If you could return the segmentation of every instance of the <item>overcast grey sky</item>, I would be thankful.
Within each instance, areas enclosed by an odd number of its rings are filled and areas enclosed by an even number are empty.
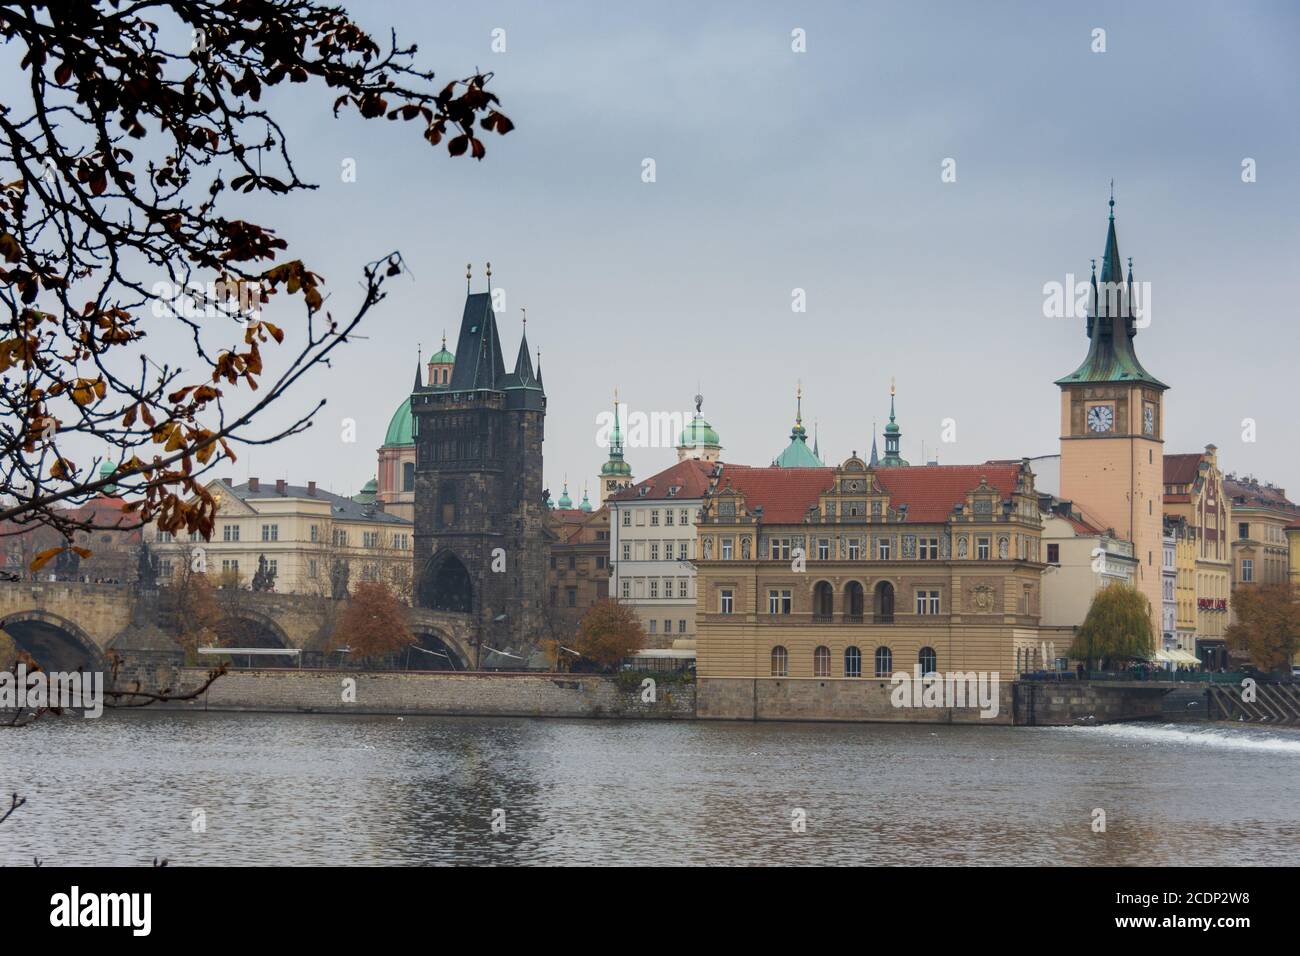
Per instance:
[[[890,377],[896,377],[904,457],[958,463],[1055,452],[1058,442],[1058,378],[1076,368],[1087,349],[1082,320],[1043,318],[1043,283],[1083,276],[1104,247],[1109,179],[1115,178],[1120,251],[1152,287],[1152,323],[1136,340],[1146,369],[1167,383],[1167,453],[1218,444],[1224,469],[1251,472],[1300,492],[1295,394],[1300,15],[1292,3],[879,3],[875,4],[349,3],[363,25],[420,44],[420,61],[448,79],[487,69],[517,132],[491,140],[485,161],[448,160],[398,124],[331,118],[329,91],[288,86],[276,91],[300,170],[320,191],[258,212],[348,300],[361,263],[398,247],[411,267],[357,341],[299,396],[303,408],[321,391],[330,401],[316,428],[279,446],[246,450],[234,476],[284,477],[353,492],[370,476],[389,415],[408,396],[419,342],[427,357],[445,329],[453,343],[463,302],[465,263],[491,262],[509,309],[497,318],[508,357],[518,349],[520,307],[527,307],[529,343],[541,347],[548,398],[545,478],[556,497],[566,473],[575,501],[605,455],[595,444],[596,420],[616,385],[633,410],[687,410],[700,382],[706,416],[722,436],[724,460],[765,465],[787,443],[797,378],[803,380],[805,418],[829,462],[870,447],[872,421],[884,426]],[[672,463],[671,448],[628,450],[638,478]],[[358,420],[358,444],[340,443],[338,419]],[[942,419],[956,419],[957,443],[939,444]],[[806,289],[807,313],[791,313],[792,289]],[[943,159],[956,160],[956,183],[940,182]],[[1242,442],[1242,419],[1257,421],[1257,442]],[[806,30],[807,53],[791,51],[793,29]],[[1243,159],[1256,160],[1257,182],[1242,183]],[[341,163],[356,160],[357,182],[341,182]],[[656,182],[642,182],[642,159],[656,160]],[[1106,52],[1092,53],[1094,28],[1106,30]],[[505,30],[506,53],[491,51],[493,29]]]

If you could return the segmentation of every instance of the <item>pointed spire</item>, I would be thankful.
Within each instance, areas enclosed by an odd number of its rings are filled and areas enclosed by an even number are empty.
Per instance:
[[[413,390],[417,391],[424,388],[422,374],[422,360],[417,356],[417,365],[415,373],[414,386]]]
[[[819,423],[815,421],[814,426],[814,443],[813,450],[814,456],[820,459],[819,446]]]
[[[610,443],[610,458],[622,457],[623,451],[623,441],[619,417],[619,407],[618,390],[616,386],[614,393],[614,420]]]
[[[536,370],[537,385],[542,386],[542,373],[540,351],[540,346],[538,346],[536,352],[537,359]]]
[[[869,464],[873,468],[879,466],[879,458],[877,448],[877,441],[875,431],[876,423],[873,421],[873,428],[872,443]]]
[[[523,332],[521,336],[521,341],[514,371],[515,379],[519,385],[524,386],[536,383],[537,379],[533,369],[531,357],[526,335],[526,309],[520,309],[523,313]]]
[[[467,263],[466,270],[467,294],[471,293],[471,287],[472,267],[470,263]],[[444,334],[444,346],[445,344],[445,332]]]

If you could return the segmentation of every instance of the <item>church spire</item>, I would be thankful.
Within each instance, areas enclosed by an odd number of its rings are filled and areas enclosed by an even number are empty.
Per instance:
[[[1140,382],[1162,389],[1167,387],[1144,369],[1136,355],[1133,342],[1137,329],[1133,308],[1134,302],[1131,264],[1126,282],[1119,251],[1114,213],[1114,199],[1112,186],[1106,241],[1099,282],[1094,268],[1090,293],[1091,301],[1085,329],[1090,340],[1089,351],[1082,365],[1068,376],[1057,380],[1057,385],[1115,382]]]
[[[891,400],[889,422],[885,427],[885,454],[879,463],[882,467],[908,467],[908,462],[901,458],[900,452],[901,430],[896,421],[895,404],[896,384],[891,376],[890,396]]]

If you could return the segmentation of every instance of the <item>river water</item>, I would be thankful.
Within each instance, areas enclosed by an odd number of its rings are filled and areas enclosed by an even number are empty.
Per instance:
[[[98,720],[50,716],[24,729],[0,731],[0,793],[25,795],[29,802],[0,827],[0,864],[141,864],[161,855],[174,864],[909,864],[1300,865],[1300,731],[1200,724],[1133,724],[1088,728],[934,727],[922,725],[595,721],[141,712],[111,713]],[[1105,833],[1092,831],[1095,809],[1106,811]],[[503,811],[504,831],[492,832],[495,810]],[[803,810],[804,832],[792,824]]]

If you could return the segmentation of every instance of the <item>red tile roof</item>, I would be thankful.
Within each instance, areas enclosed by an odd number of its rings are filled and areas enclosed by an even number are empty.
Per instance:
[[[976,465],[940,466],[920,466],[876,469],[875,474],[881,487],[891,495],[891,508],[907,505],[907,521],[915,523],[945,522],[956,504],[965,504],[966,495],[984,479],[1005,499],[1013,493],[1019,479],[1021,464],[1017,462],[989,462]],[[784,468],[725,465],[718,483],[718,490],[731,486],[744,495],[747,509],[763,506],[763,521],[769,523],[797,523],[802,521],[809,507],[817,504],[818,496],[832,486],[835,468]]]
[[[609,497],[608,501],[654,500],[669,498],[669,489],[675,487],[679,489],[672,498],[701,498],[709,487],[710,475],[717,464],[697,459],[686,459]],[[649,489],[643,494],[640,490],[644,487]]]
[[[1259,484],[1256,480],[1232,478],[1224,478],[1223,487],[1224,495],[1240,506],[1248,506],[1293,512],[1300,509],[1286,497],[1284,489]]]
[[[1192,484],[1198,476],[1200,463],[1203,457],[1203,453],[1183,453],[1164,455],[1163,480],[1165,484]]]

